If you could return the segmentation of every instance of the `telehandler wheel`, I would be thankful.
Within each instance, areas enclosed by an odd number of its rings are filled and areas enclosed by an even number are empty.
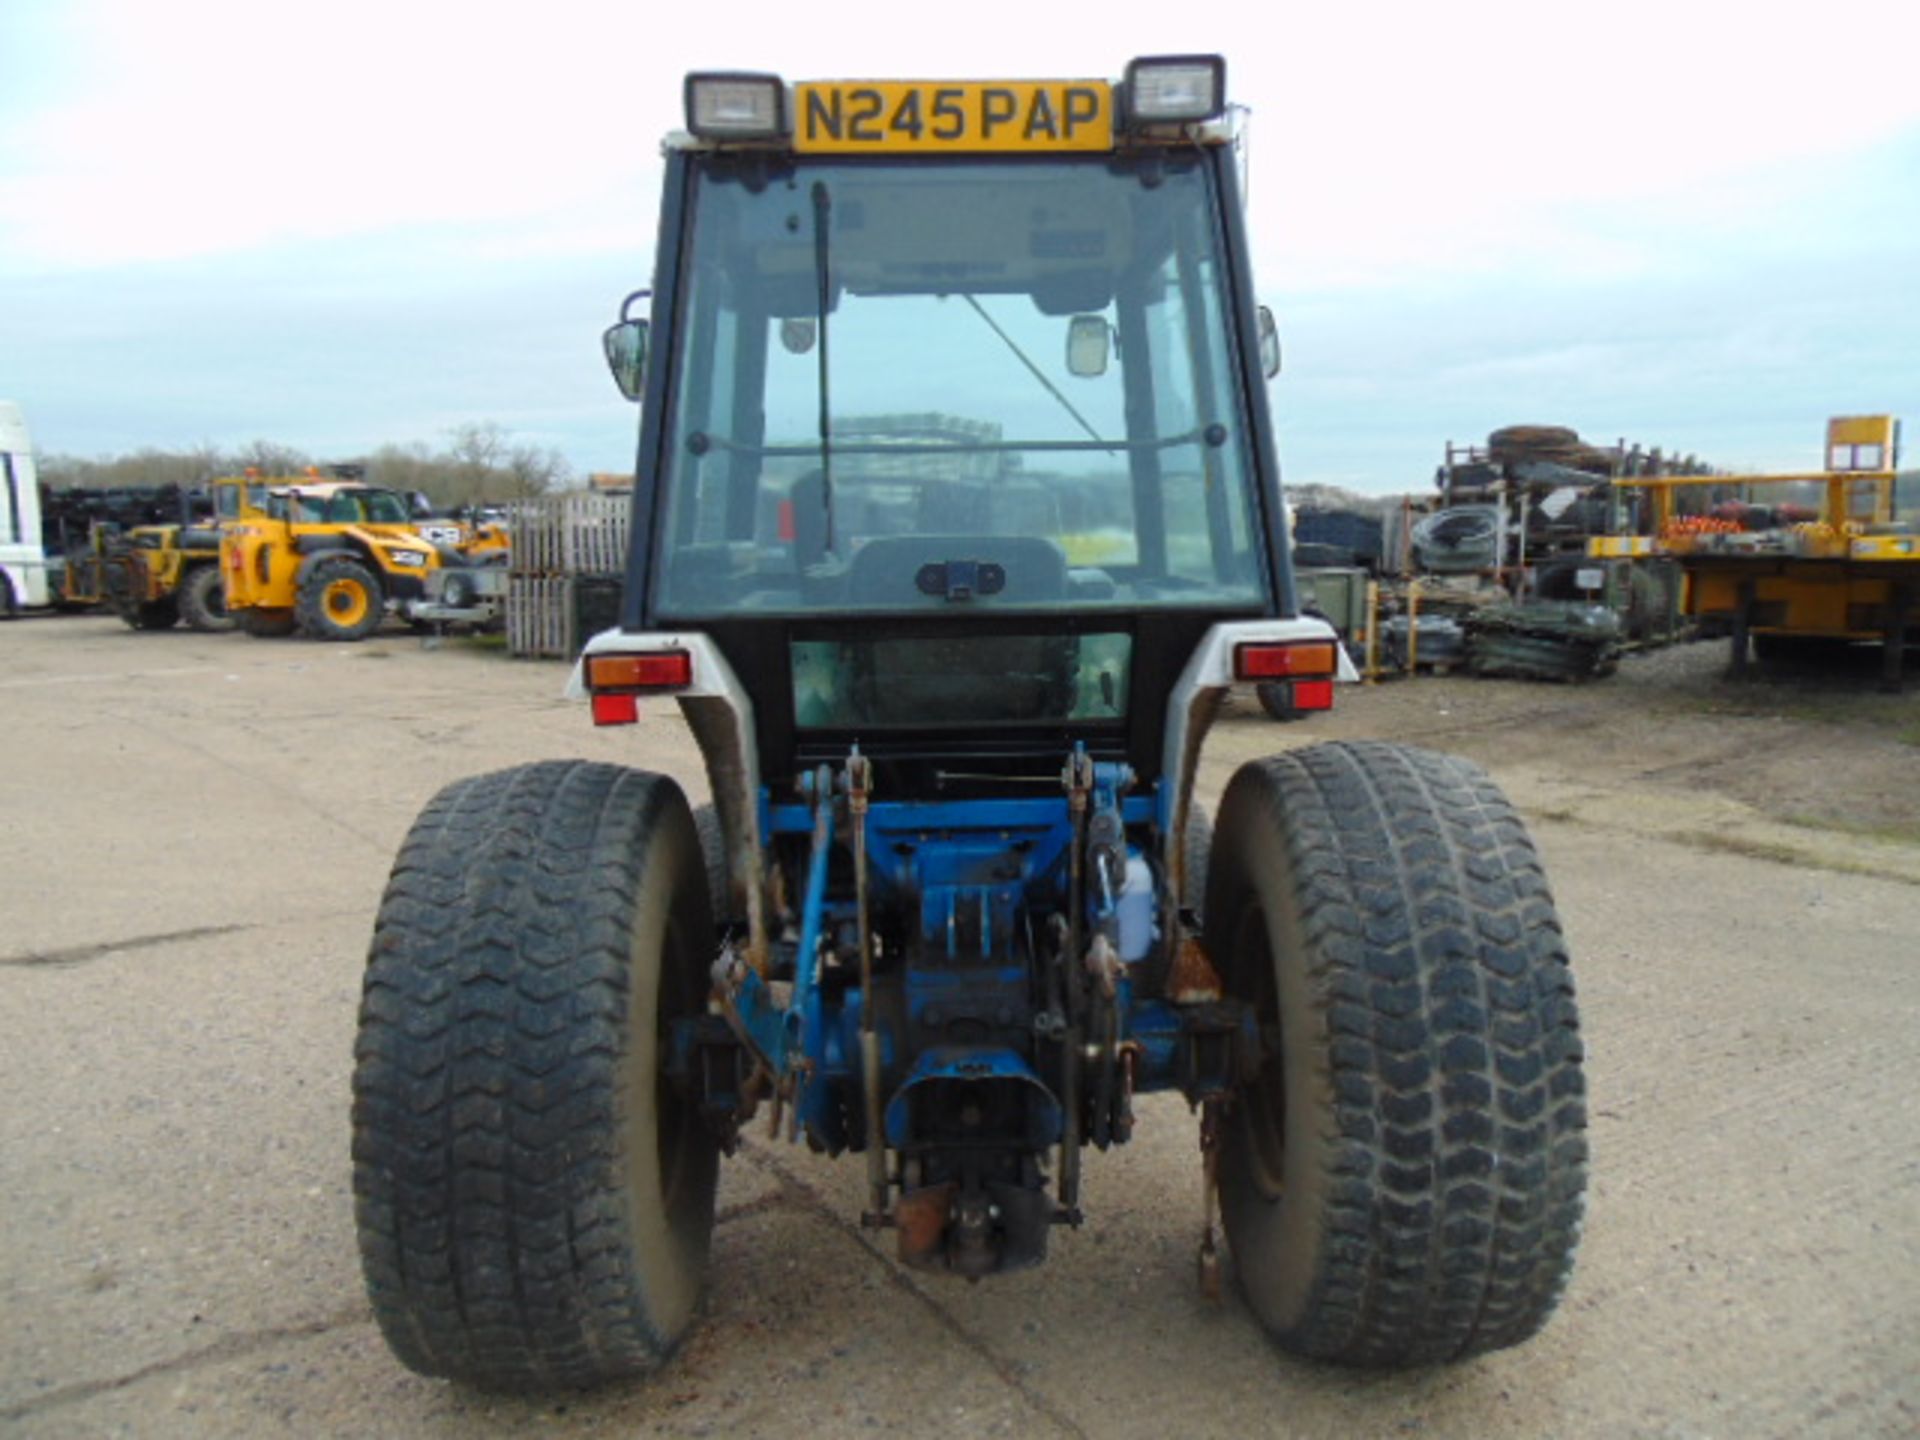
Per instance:
[[[122,616],[134,629],[145,631],[157,631],[173,628],[180,620],[180,612],[175,598],[169,597],[161,600],[137,603],[131,613]]]
[[[257,638],[282,638],[293,634],[297,624],[293,611],[287,608],[275,607],[250,607],[237,612],[239,627],[249,636]]]
[[[1206,914],[1208,948],[1230,994],[1255,1004],[1268,1044],[1263,1070],[1238,1092],[1222,1126],[1219,1177],[1223,1221],[1238,1281],[1255,1313],[1284,1347],[1317,1358],[1384,1367],[1450,1360],[1519,1343],[1545,1323],[1567,1282],[1581,1225],[1587,1156],[1581,1036],[1561,928],[1535,849],[1515,811],[1480,769],[1464,761],[1402,746],[1321,744],[1243,766],[1227,788],[1218,815]]]
[[[652,1370],[666,1359],[690,1324],[701,1290],[714,1214],[718,1143],[663,1071],[672,1021],[705,1009],[713,933],[701,850],[683,792],[667,777],[577,760],[529,765],[454,783],[430,801],[400,849],[376,923],[360,1008],[353,1109],[356,1216],[365,1281],[377,1320],[393,1352],[412,1369],[506,1392],[585,1386]]]
[[[373,572],[357,560],[344,556],[326,559],[315,566],[300,586],[295,610],[300,630],[314,639],[345,642],[358,641],[372,633],[384,619],[385,605],[384,594]]]
[[[217,564],[201,564],[190,570],[180,586],[177,597],[180,614],[193,630],[206,633],[217,633],[232,630],[236,624],[226,608],[221,570]]]

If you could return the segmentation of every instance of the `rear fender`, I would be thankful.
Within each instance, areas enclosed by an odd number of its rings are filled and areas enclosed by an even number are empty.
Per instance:
[[[711,638],[698,632],[629,633],[613,627],[589,638],[563,692],[569,700],[587,701],[586,663],[595,654],[681,649],[691,656],[691,683],[674,694],[702,752],[728,857],[731,883],[745,897],[749,928],[749,949],[755,964],[764,964],[770,949],[764,897],[767,880],[760,820],[760,776],[753,707],[746,688]]]
[[[1324,639],[1334,644],[1338,683],[1359,683],[1360,676],[1330,623],[1318,617],[1301,617],[1224,622],[1208,629],[1168,696],[1162,769],[1161,860],[1172,896],[1184,894],[1184,834],[1201,746],[1222,700],[1235,682],[1233,656],[1241,644],[1309,642]]]

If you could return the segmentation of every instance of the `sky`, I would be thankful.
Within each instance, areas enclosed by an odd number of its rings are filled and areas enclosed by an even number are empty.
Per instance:
[[[1222,52],[1232,100],[1249,108],[1248,203],[1257,290],[1280,321],[1287,368],[1271,389],[1286,477],[1381,493],[1426,488],[1447,442],[1468,443],[1507,423],[1567,424],[1601,444],[1624,438],[1743,470],[1813,468],[1828,415],[1890,412],[1920,427],[1920,88],[1908,83],[1920,42],[1920,5],[1831,0],[1815,8],[1618,0],[1603,7],[1498,3],[1212,6],[1188,15],[1164,3],[768,4],[697,7],[560,0],[510,7],[358,0],[297,7],[232,0],[6,0],[0,7],[0,396],[21,403],[41,451],[81,456],[274,440],[332,459],[395,443],[443,444],[452,426],[492,421],[518,442],[558,449],[579,473],[631,470],[637,416],[606,377],[598,340],[625,294],[651,281],[662,135],[680,126],[682,78],[689,69],[755,69],[793,78],[1117,76],[1135,54]]]

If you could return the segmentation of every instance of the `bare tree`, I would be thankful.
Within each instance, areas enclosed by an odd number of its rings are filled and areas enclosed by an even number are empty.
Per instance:
[[[451,441],[449,455],[454,463],[464,502],[476,500],[486,493],[488,482],[495,477],[506,450],[506,431],[494,421],[467,422],[448,431]]]
[[[309,456],[296,448],[257,438],[231,456],[233,470],[237,471],[254,470],[264,477],[299,476],[314,463]]]
[[[447,447],[438,451],[421,442],[386,445],[358,458],[368,482],[403,492],[425,494],[437,508],[448,509],[500,500],[524,498],[564,487],[572,480],[572,468],[558,449],[513,441],[510,432],[495,421],[460,424],[447,432]],[[256,440],[232,453],[223,453],[209,443],[190,450],[168,451],[150,447],[124,455],[91,459],[51,454],[40,457],[41,479],[54,489],[176,485],[185,491],[202,486],[212,478],[252,469],[267,477],[299,476],[310,467],[310,458],[297,448],[266,440]]]
[[[513,448],[508,454],[505,469],[512,482],[511,498],[526,498],[563,488],[572,475],[571,466],[557,449],[550,447],[543,449],[530,445],[521,445]]]
[[[186,490],[199,486],[225,469],[223,458],[209,445],[196,450],[175,452],[148,447],[127,455],[89,459],[62,455],[43,455],[38,468],[41,480],[53,489],[81,488],[108,489],[173,485]]]

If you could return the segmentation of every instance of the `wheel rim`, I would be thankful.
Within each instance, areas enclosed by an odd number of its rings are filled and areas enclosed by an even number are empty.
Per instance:
[[[1261,1070],[1239,1093],[1239,1122],[1245,1138],[1246,1171],[1259,1195],[1270,1201],[1279,1199],[1284,1188],[1286,1093],[1283,1056],[1273,1040],[1278,1034],[1277,984],[1269,930],[1263,913],[1255,906],[1248,908],[1235,935],[1234,953],[1246,960],[1243,971],[1248,977],[1249,1000],[1266,1039]]]
[[[349,578],[331,581],[322,592],[323,609],[330,619],[343,626],[351,626],[360,623],[368,613],[369,603],[364,587]]]

